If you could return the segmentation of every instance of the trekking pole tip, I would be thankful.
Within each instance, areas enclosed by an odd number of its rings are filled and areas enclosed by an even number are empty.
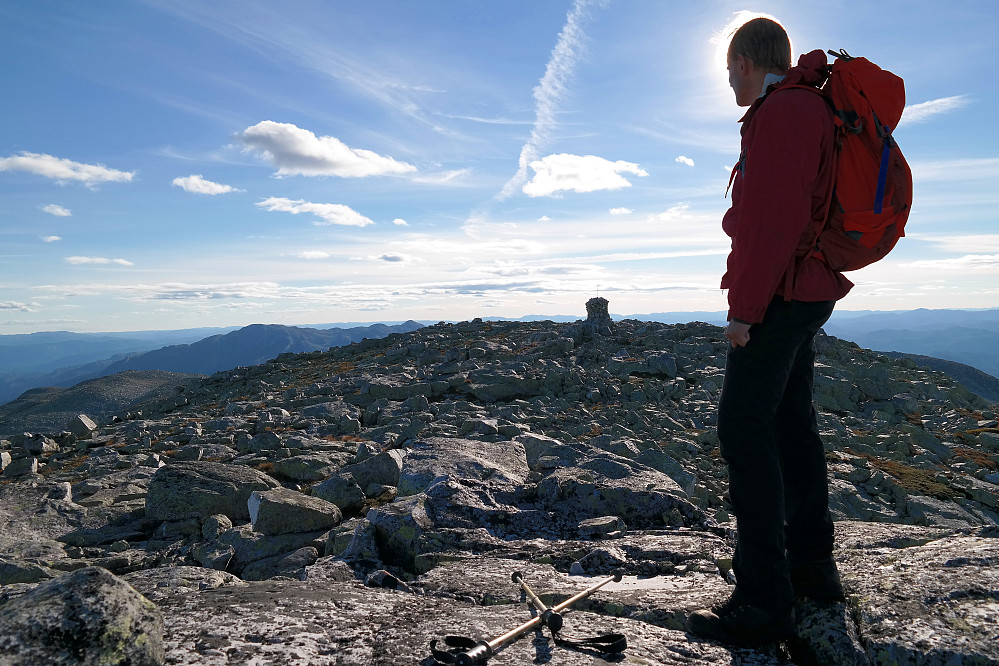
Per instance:
[[[513,582],[519,584],[524,578],[523,573],[519,571],[515,571],[511,577]]]
[[[619,582],[622,580],[623,576],[623,572],[619,569],[614,571],[613,572],[613,582]]]

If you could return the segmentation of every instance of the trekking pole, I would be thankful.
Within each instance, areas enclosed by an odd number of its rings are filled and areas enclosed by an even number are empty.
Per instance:
[[[530,600],[540,614],[541,622],[553,632],[556,633],[562,628],[563,620],[561,615],[546,606],[527,584],[522,573],[518,571],[512,575],[512,581],[518,584]]]
[[[436,649],[436,638],[431,643],[432,654],[438,662],[460,666],[478,666],[483,664],[499,650],[542,623],[542,617],[539,615],[517,627],[491,640],[476,642],[472,639],[448,635],[444,640],[445,644],[465,651],[457,653]],[[622,578],[621,571],[616,571],[613,576],[606,578],[550,609],[553,614],[557,614],[590,595],[610,582],[620,582]]]

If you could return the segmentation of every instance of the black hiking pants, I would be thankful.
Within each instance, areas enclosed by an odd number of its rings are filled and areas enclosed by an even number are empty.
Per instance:
[[[834,302],[784,301],[778,296],[770,304],[763,322],[752,326],[748,345],[729,349],[719,409],[718,432],[722,454],[728,465],[731,503],[737,519],[737,543],[733,563],[737,583],[735,595],[742,601],[772,610],[784,611],[795,601],[788,571],[788,561],[808,561],[830,556],[833,546],[833,525],[828,506],[827,466],[812,401],[814,351],[812,339],[833,312]]]

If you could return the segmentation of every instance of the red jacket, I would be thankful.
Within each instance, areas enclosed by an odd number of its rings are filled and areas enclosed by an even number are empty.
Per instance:
[[[735,173],[731,207],[724,216],[722,226],[733,241],[721,287],[728,290],[729,318],[752,323],[760,323],[773,297],[778,294],[787,300],[814,301],[839,300],[854,286],[840,273],[833,272],[821,259],[808,254],[825,218],[834,185],[834,127],[831,111],[821,96],[807,90],[790,89],[755,101],[742,119],[742,152]]]

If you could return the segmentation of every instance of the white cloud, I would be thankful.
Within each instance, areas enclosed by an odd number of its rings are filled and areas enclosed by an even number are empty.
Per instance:
[[[186,177],[179,177],[172,180],[173,185],[180,187],[187,192],[199,194],[216,195],[239,191],[237,188],[207,180],[200,174],[193,174]]]
[[[527,180],[527,166],[533,166],[542,146],[547,142],[552,131],[557,125],[556,117],[560,100],[569,82],[585,40],[582,24],[591,5],[602,3],[585,0],[575,0],[566,18],[566,22],[551,53],[544,75],[533,91],[536,118],[529,139],[522,148],[518,163],[518,171],[504,186],[495,199],[505,200],[514,194]],[[524,184],[523,191],[527,191]]]
[[[615,208],[611,208],[609,211],[610,214],[615,216],[620,215],[625,215],[630,214],[633,212],[631,209],[624,207],[617,207]]]
[[[315,223],[321,225],[335,225],[363,227],[375,223],[370,219],[364,216],[345,205],[340,204],[318,203],[307,202],[303,200],[292,200],[285,198],[272,197],[255,204],[269,211],[287,212],[294,214],[307,213],[315,215],[323,221]]]
[[[71,256],[64,258],[66,262],[74,265],[93,264],[105,265],[110,264],[116,264],[124,266],[134,266],[133,262],[124,259],[116,258],[115,259],[102,257]]]
[[[538,219],[539,222],[547,222],[551,221],[551,220],[550,216],[544,215],[539,218]]]
[[[409,223],[405,220],[400,218],[396,218],[391,222],[395,225],[400,226],[409,226]]]
[[[957,95],[911,105],[905,107],[898,127],[923,122],[935,116],[946,113],[970,104],[970,100],[967,95]]]
[[[55,204],[48,204],[41,208],[42,211],[55,216],[64,217],[73,216],[70,210],[62,206]]]
[[[630,187],[631,183],[620,174],[627,173],[639,176],[649,175],[636,164],[623,161],[612,162],[597,156],[591,155],[553,154],[529,164],[536,173],[531,181],[522,186],[523,191],[531,197],[548,196],[561,191],[589,192],[600,190],[609,190]]]
[[[61,236],[54,235],[45,236],[41,237],[41,240],[46,243],[50,243],[62,240]]]
[[[35,311],[32,307],[32,305],[13,301],[0,301],[0,311],[12,311],[31,312]]]
[[[687,166],[694,167],[695,163],[693,159],[682,155],[675,158],[675,162],[678,164],[682,164]]]
[[[652,216],[651,219],[656,220],[669,221],[673,221],[681,219],[688,219],[691,217],[689,204],[681,202],[671,207],[662,213]]]
[[[295,254],[295,256],[303,259],[312,260],[317,260],[326,259],[332,256],[328,253],[323,251],[303,251]]]
[[[247,151],[254,151],[279,168],[276,175],[280,177],[293,175],[318,176],[362,177],[378,175],[408,173],[417,170],[414,166],[367,150],[351,148],[333,136],[317,136],[311,131],[300,128],[293,124],[264,121],[248,128],[235,137],[245,145]]]
[[[130,182],[135,173],[112,169],[99,164],[95,165],[80,163],[46,154],[40,154],[22,151],[19,155],[0,159],[0,171],[24,171],[55,180],[60,183],[68,181],[78,181],[90,187],[103,182]]]

